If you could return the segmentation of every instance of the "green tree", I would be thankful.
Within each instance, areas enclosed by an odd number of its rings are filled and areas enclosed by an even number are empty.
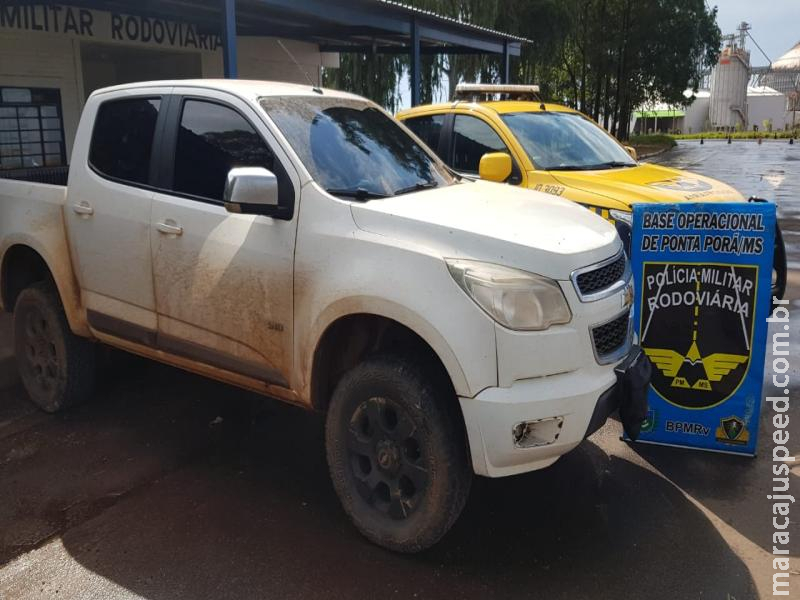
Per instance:
[[[716,22],[716,9],[708,9],[704,0],[408,0],[411,5],[468,22],[516,34],[532,41],[523,45],[521,57],[512,62],[512,82],[539,83],[544,98],[574,107],[593,117],[620,138],[626,138],[633,109],[645,102],[684,103],[683,91],[688,87],[697,88],[701,72],[716,62],[720,45],[720,32]],[[400,105],[399,82],[409,69],[408,56],[375,54],[341,55],[341,69],[325,71],[325,84],[362,94],[394,111]],[[421,60],[421,102],[430,102],[444,86],[443,75],[448,77],[448,96],[452,97],[456,84],[461,81],[498,81],[500,74],[500,57],[481,55],[426,55]]]
[[[399,86],[402,74],[408,62],[399,55],[379,54],[344,53],[340,55],[340,67],[335,69],[324,69],[323,74],[323,86],[353,92],[369,98],[393,112],[399,107],[401,101]]]

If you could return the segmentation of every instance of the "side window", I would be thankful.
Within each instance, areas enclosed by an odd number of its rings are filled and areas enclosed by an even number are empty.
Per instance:
[[[467,115],[456,115],[453,130],[454,135],[453,144],[453,168],[458,171],[477,174],[481,157],[485,154],[491,152],[508,152],[507,147],[497,133],[486,123],[478,118]]]
[[[154,136],[160,103],[160,98],[132,98],[134,99],[112,100],[102,103],[96,117],[89,152],[89,164],[103,175],[128,182],[143,184],[148,183],[150,162]]]
[[[261,166],[274,172],[278,179],[280,201],[282,205],[292,205],[294,193],[288,176],[268,146],[245,118],[233,109],[211,102],[199,100],[185,100],[177,140],[173,187],[175,191],[222,202],[227,175],[231,168],[242,166]]]
[[[444,115],[429,115],[427,116],[416,117],[406,119],[403,123],[410,129],[430,148],[435,152],[438,150],[440,135],[444,120]]]

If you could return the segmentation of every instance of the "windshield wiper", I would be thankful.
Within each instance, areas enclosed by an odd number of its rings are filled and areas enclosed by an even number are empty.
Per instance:
[[[546,170],[559,171],[578,171],[601,170],[616,168],[634,167],[638,164],[619,161],[609,161],[607,162],[589,165],[571,165],[557,166]]]
[[[388,198],[386,194],[370,191],[364,188],[360,187],[359,188],[345,189],[335,189],[333,188],[324,190],[328,193],[335,196],[349,197],[358,200],[364,200],[380,198]]]
[[[549,171],[576,171],[595,170],[597,167],[597,165],[563,165],[561,166],[556,166],[549,168],[543,169]]]
[[[413,185],[395,190],[392,195],[400,195],[417,191],[434,188],[438,187],[438,183],[434,181],[419,181]]]
[[[596,166],[603,168],[624,168],[633,167],[637,166],[637,163],[633,162],[613,161],[608,161]]]

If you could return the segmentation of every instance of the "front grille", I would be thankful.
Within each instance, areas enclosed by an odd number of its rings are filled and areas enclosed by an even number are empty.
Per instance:
[[[586,296],[600,291],[609,287],[622,278],[625,272],[626,266],[626,257],[624,253],[621,253],[618,259],[599,268],[581,273],[576,278],[576,284],[581,295]]]
[[[629,320],[629,313],[627,312],[615,319],[602,325],[592,328],[592,339],[597,357],[600,358],[611,354],[623,347],[627,339]]]

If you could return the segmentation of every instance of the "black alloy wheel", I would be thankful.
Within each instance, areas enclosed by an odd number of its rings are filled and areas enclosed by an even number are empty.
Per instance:
[[[425,494],[428,484],[428,473],[418,437],[419,433],[411,418],[401,406],[389,399],[380,397],[373,397],[361,403],[351,418],[348,436],[348,451],[352,470],[358,492],[365,502],[394,519],[405,519],[415,511]]]
[[[408,553],[421,551],[435,544],[451,527],[464,507],[472,480],[472,471],[458,401],[447,385],[434,383],[437,379],[410,359],[396,356],[374,356],[366,359],[343,375],[334,389],[326,420],[326,452],[332,481],[345,511],[362,534],[375,543],[391,550]]]
[[[91,342],[73,334],[67,322],[62,305],[52,283],[39,282],[23,290],[18,296],[14,309],[14,341],[15,353],[22,382],[31,400],[44,411],[53,413],[84,400],[90,396],[93,389],[95,377],[95,347]]]

